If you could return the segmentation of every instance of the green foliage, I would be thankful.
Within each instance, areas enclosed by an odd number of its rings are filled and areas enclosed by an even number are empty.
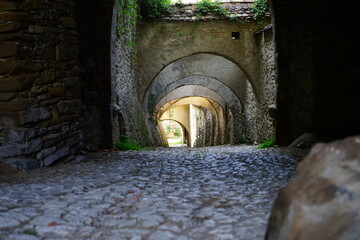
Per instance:
[[[119,0],[118,4],[117,21],[117,28],[116,26],[117,37],[123,39],[127,48],[135,55],[135,46],[137,31],[137,23],[140,17],[139,12],[138,0]]]
[[[218,15],[225,15],[228,13],[225,9],[221,7],[221,3],[218,1],[212,2],[214,1],[208,0],[203,0],[194,5],[197,7],[195,11],[196,16],[197,15],[204,16],[211,14]]]
[[[142,16],[144,20],[160,20],[163,15],[170,14],[172,10],[172,7],[170,6],[171,2],[171,0],[143,0],[140,5],[141,7],[141,16]]]
[[[180,32],[182,31],[178,32],[179,37],[180,36],[184,36],[185,34],[185,32]]]
[[[253,18],[256,20],[262,21],[265,17],[265,13],[269,11],[269,5],[267,0],[255,0],[254,5],[253,3],[252,9],[254,12],[254,14]]]
[[[118,4],[117,21],[117,28],[116,26],[117,37],[124,40],[125,46],[132,52],[133,58],[136,54],[136,50],[137,24],[141,19],[148,20],[156,20],[160,19],[163,15],[171,13],[171,0],[119,0]]]
[[[135,150],[140,151],[138,150],[143,150],[135,141],[131,140],[125,135],[120,135],[118,139],[115,144],[115,147],[120,150]]]
[[[180,9],[184,8],[185,6],[185,4],[180,0],[178,0],[175,4],[175,6],[179,8]]]
[[[166,134],[169,134],[171,130],[171,128],[168,124],[168,126],[166,126]]]
[[[181,132],[179,128],[176,128],[174,131],[174,136],[180,137],[181,136]]]
[[[266,140],[262,141],[262,143],[256,148],[258,149],[262,149],[269,148],[275,146],[275,142],[276,143],[274,139],[270,140]]]

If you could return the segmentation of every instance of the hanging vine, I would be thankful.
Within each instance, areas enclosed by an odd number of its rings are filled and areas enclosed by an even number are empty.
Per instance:
[[[126,46],[131,52],[135,52],[135,46],[137,31],[137,23],[140,17],[139,12],[138,0],[119,0],[118,6],[117,19],[117,25],[116,29],[117,37],[124,40]]]
[[[254,15],[253,17],[254,19],[259,21],[263,21],[266,15],[269,11],[269,5],[267,0],[255,0],[254,5],[253,3],[252,10],[254,11]]]
[[[159,20],[163,16],[170,13],[172,9],[170,5],[172,0],[119,0],[118,4],[117,19],[117,25],[116,29],[117,37],[124,40],[126,46],[135,56],[136,50],[137,24],[142,20],[150,21]]]

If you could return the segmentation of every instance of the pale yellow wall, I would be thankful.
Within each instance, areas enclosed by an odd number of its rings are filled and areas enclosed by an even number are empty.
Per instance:
[[[183,125],[188,132],[190,132],[189,117],[189,105],[182,105],[170,109],[163,113],[160,118],[160,122],[162,120],[175,120]]]

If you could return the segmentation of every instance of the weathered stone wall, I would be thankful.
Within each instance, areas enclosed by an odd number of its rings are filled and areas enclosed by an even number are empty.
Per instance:
[[[190,142],[191,140],[190,146],[193,147],[200,147],[205,146],[206,140],[206,128],[207,130],[206,123],[206,114],[203,108],[199,106],[191,105],[190,106]]]
[[[134,58],[136,57],[135,53],[131,47],[127,46],[125,38],[118,38],[116,35],[116,28],[117,24],[116,17],[118,7],[116,3],[114,7],[111,36],[111,91],[112,89],[111,98],[112,136],[114,143],[121,133],[138,142],[140,145],[147,146],[154,145],[155,141],[149,133],[148,119],[146,119],[142,106],[136,96],[134,67],[133,66]],[[124,118],[125,128],[123,132],[121,130],[121,126],[119,126],[119,118]]]
[[[75,19],[74,0],[44,1],[27,0],[29,1],[0,1],[0,8],[0,143],[0,161],[9,161],[21,168],[31,168],[41,166],[47,166],[60,159],[71,159],[78,150],[81,143],[81,137],[79,121],[81,102],[81,93],[79,77],[79,63],[78,56],[79,52],[77,26]],[[11,158],[22,156],[22,160]]]
[[[140,39],[138,43],[139,59],[136,64],[137,74],[136,79],[140,97],[146,106],[151,110],[151,102],[157,103],[166,93],[187,84],[200,85],[214,90],[224,98],[233,114],[234,119],[232,128],[234,136],[226,139],[228,143],[239,143],[246,139],[250,139],[254,141],[273,138],[275,130],[274,120],[268,116],[268,106],[275,103],[276,87],[274,73],[274,59],[272,38],[261,37],[265,33],[260,33],[260,38],[253,34],[266,25],[255,22],[247,23],[223,20],[194,22],[180,21],[172,21],[164,23],[143,24],[140,29]],[[232,32],[239,32],[241,39],[232,39]],[[216,85],[226,85],[220,88]]]
[[[262,79],[261,84],[264,85],[260,88],[264,90],[258,93],[262,96],[259,98],[264,100],[257,105],[256,123],[255,126],[258,128],[254,130],[258,136],[257,138],[261,140],[270,139],[275,139],[276,122],[272,111],[276,111],[276,100],[277,86],[275,70],[275,43],[273,40],[273,36],[272,25],[270,24],[254,34],[257,40],[258,48],[258,53],[260,60],[260,74],[259,78]]]
[[[189,132],[190,130],[190,125],[189,121],[190,121],[189,109],[189,105],[180,105],[182,106],[177,106],[170,109],[163,113],[161,117],[160,116],[160,121],[163,120],[175,120],[179,123]]]

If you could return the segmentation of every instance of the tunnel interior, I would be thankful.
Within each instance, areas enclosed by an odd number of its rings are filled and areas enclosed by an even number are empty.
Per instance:
[[[207,119],[218,118],[220,122],[213,125],[211,131],[217,132],[206,144],[240,143],[248,140],[256,143],[261,139],[275,138],[278,144],[287,145],[303,133],[311,132],[321,140],[328,141],[359,133],[359,113],[351,107],[359,102],[358,88],[359,84],[358,36],[354,33],[360,18],[352,8],[338,7],[326,1],[286,3],[281,0],[270,0],[271,18],[262,23],[241,22],[216,19],[195,22],[177,18],[155,23],[143,23],[138,26],[137,53],[135,61],[132,49],[126,48],[126,39],[116,37],[118,3],[112,0],[101,1],[67,0],[56,3],[52,14],[44,14],[50,6],[40,1],[5,1],[1,2],[1,77],[1,156],[4,160],[19,157],[35,161],[43,167],[59,160],[74,159],[75,153],[82,149],[94,150],[112,147],[119,135],[124,133],[141,144],[151,146],[161,144],[157,113],[170,102],[187,97],[203,97],[214,106],[214,110],[202,110]],[[302,14],[296,14],[298,9],[302,9]]]
[[[16,239],[55,238],[93,238],[109,239],[126,235],[130,239],[158,239],[165,236],[176,236],[180,232],[197,239],[275,239],[283,226],[295,227],[286,233],[298,239],[359,239],[359,136],[314,147],[311,156],[299,164],[307,150],[283,147],[261,150],[254,146],[234,145],[244,143],[257,143],[265,139],[275,139],[278,146],[287,146],[305,132],[315,142],[329,141],[360,134],[360,80],[360,38],[357,30],[360,24],[359,1],[350,0],[345,3],[326,0],[304,1],[269,0],[271,13],[262,21],[249,20],[252,0],[222,2],[238,19],[205,16],[200,20],[195,16],[191,5],[173,7],[177,12],[157,22],[129,22],[119,13],[122,8],[136,5],[136,1],[92,0],[0,0],[0,234]],[[268,233],[255,231],[255,225],[264,230],[271,204],[279,190],[291,180],[296,171],[302,178],[278,195]],[[129,139],[128,143],[141,145],[139,151],[116,151],[113,144],[122,139]],[[183,148],[162,148],[163,144],[189,147]],[[310,220],[307,228],[302,226],[308,215]],[[129,23],[136,29],[136,36],[131,30]],[[348,227],[352,231],[341,236]],[[153,151],[141,148],[149,145]],[[18,170],[36,170],[29,173]],[[244,237],[249,232],[253,237]]]

